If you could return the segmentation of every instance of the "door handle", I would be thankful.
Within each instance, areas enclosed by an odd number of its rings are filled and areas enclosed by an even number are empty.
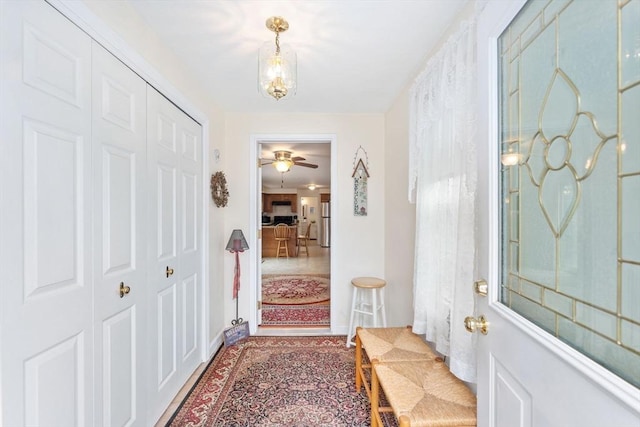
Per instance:
[[[174,274],[174,270],[173,268],[169,268],[169,266],[167,266],[166,269],[166,276],[167,278]]]
[[[127,286],[123,283],[125,282],[120,282],[119,292],[120,294],[120,298],[122,298],[126,295],[129,294],[131,289],[130,286]]]
[[[464,320],[464,324],[467,331],[471,333],[477,332],[479,330],[483,335],[487,335],[489,327],[489,323],[486,319],[484,315],[480,315],[477,319],[472,316],[467,316]]]

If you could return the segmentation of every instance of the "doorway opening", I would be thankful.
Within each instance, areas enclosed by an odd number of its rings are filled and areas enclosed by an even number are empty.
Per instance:
[[[331,239],[330,235],[331,223],[331,140],[288,140],[280,138],[275,141],[264,139],[257,140],[257,153],[261,163],[257,176],[258,187],[256,192],[260,233],[261,237],[257,259],[257,326],[272,331],[276,329],[288,329],[325,330],[330,328],[331,298]],[[284,158],[286,165],[277,164]]]

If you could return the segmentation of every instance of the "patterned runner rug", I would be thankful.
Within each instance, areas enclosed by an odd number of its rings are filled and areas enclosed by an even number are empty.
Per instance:
[[[291,304],[295,305],[317,303],[329,300],[329,286],[330,282],[329,275],[262,275],[262,290],[263,304]]]
[[[330,309],[329,305],[262,305],[262,326],[311,326],[326,327],[330,326]]]
[[[222,348],[204,372],[168,425],[173,427],[198,426],[368,426],[370,422],[368,402],[364,391],[356,394],[354,384],[354,348],[346,348],[344,336],[326,337],[250,337],[234,346]]]

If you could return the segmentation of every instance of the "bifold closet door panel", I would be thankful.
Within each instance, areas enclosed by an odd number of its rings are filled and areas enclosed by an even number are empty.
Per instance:
[[[145,188],[146,176],[146,82],[101,46],[93,41],[92,93],[93,173],[95,320],[95,426],[143,426],[146,413],[145,372],[149,355],[144,344],[146,337],[146,276],[147,270],[145,230],[147,213]]]
[[[93,424],[93,321],[91,171],[91,39],[45,2],[23,1],[2,1],[0,17],[1,36],[0,139],[2,146],[0,161],[0,235],[0,281],[0,362],[2,409],[0,424],[7,426],[38,425],[76,426]]]
[[[152,88],[148,87],[147,94],[148,130],[148,162],[150,206],[149,225],[149,288],[150,314],[149,318],[150,338],[149,350],[158,356],[152,360],[151,397],[153,404],[150,410],[152,420],[159,416],[201,361],[200,337],[201,333],[202,267],[202,232],[201,219],[202,201],[201,192],[202,162],[201,129],[199,125]]]

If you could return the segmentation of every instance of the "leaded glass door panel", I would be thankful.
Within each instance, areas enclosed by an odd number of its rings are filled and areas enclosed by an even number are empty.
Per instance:
[[[490,169],[481,177],[480,208],[480,273],[489,280],[490,297],[478,299],[477,310],[491,322],[489,335],[479,338],[479,425],[629,425],[640,424],[640,202],[640,0],[547,0],[488,4],[479,23],[479,62],[482,139],[488,148],[480,157],[481,167]]]

